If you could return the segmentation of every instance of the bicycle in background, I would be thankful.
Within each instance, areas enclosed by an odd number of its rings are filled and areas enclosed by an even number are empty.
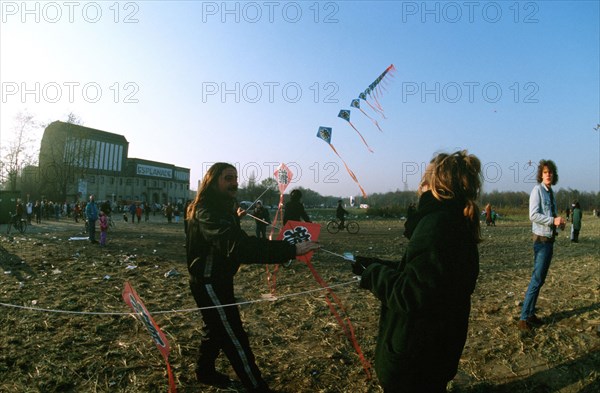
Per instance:
[[[10,220],[7,229],[7,233],[8,235],[13,227],[17,230],[17,231],[21,233],[25,233],[28,225],[27,221],[28,220],[21,217],[19,217],[15,214],[10,213]]]
[[[355,234],[359,232],[359,226],[358,222],[346,220],[344,228],[340,226],[341,222],[336,219],[329,221],[326,227],[328,232],[332,234],[336,234],[341,230],[345,229],[351,234]]]

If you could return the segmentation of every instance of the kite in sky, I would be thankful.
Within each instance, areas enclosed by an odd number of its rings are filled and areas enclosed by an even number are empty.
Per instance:
[[[396,71],[395,67],[392,63],[391,65],[387,67],[385,71],[362,92],[359,94],[359,98],[365,101],[373,110],[381,115],[385,119],[384,111],[378,100],[378,98],[382,92],[386,88],[381,84],[387,83],[389,77],[393,77],[394,72]],[[368,97],[372,98],[375,105],[373,105],[368,101]]]
[[[352,128],[356,131],[362,140],[365,145],[372,154],[374,152],[373,151],[369,146],[364,138],[358,130],[352,123],[350,120],[350,114],[351,114],[350,110],[346,110],[342,109],[338,114],[338,118],[339,117],[347,121]]]
[[[321,139],[327,143],[338,157],[341,159],[347,171],[351,177],[359,187],[364,198],[367,198],[367,194],[360,184],[357,178],[351,169],[350,169],[334,147],[331,142],[332,134],[332,128],[320,126],[318,130],[317,137]]]

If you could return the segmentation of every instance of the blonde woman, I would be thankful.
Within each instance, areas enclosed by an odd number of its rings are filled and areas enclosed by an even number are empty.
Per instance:
[[[375,357],[375,370],[385,392],[426,392],[431,393],[446,392],[446,383],[454,378],[466,339],[471,305],[471,295],[474,290],[479,271],[478,245],[480,238],[479,208],[476,203],[482,183],[480,160],[466,151],[459,151],[451,154],[438,154],[430,162],[420,184],[418,209],[406,222],[406,236],[410,239],[401,262],[385,261],[373,258],[357,257],[353,265],[353,272],[361,276],[360,286],[371,291],[382,303]]]

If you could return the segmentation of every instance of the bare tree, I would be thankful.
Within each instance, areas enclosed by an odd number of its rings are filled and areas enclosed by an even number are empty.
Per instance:
[[[264,204],[269,205],[277,205],[278,201],[278,194],[279,192],[277,186],[277,181],[272,177],[268,177],[263,180],[260,184],[261,189],[265,190],[263,198],[265,202]]]
[[[83,126],[84,124],[83,120],[78,116],[72,112],[70,112],[67,116],[67,123],[76,125]]]
[[[41,125],[35,120],[34,116],[26,112],[19,112],[15,117],[14,133],[13,138],[9,141],[7,146],[3,146],[2,150],[2,165],[0,169],[1,183],[6,184],[6,188],[11,191],[16,191],[19,178],[24,167],[35,164],[36,158],[34,139],[32,136],[33,130]]]

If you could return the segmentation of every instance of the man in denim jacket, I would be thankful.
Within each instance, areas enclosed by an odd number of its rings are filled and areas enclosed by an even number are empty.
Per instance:
[[[551,160],[541,160],[538,166],[537,177],[538,184],[533,189],[530,195],[529,206],[529,216],[532,223],[534,259],[534,267],[531,279],[525,295],[518,327],[520,331],[528,331],[543,324],[542,320],[535,315],[535,308],[540,290],[545,281],[553,254],[553,248],[557,228],[564,229],[565,219],[557,216],[557,207],[551,187],[558,182],[558,176],[556,164]]]

